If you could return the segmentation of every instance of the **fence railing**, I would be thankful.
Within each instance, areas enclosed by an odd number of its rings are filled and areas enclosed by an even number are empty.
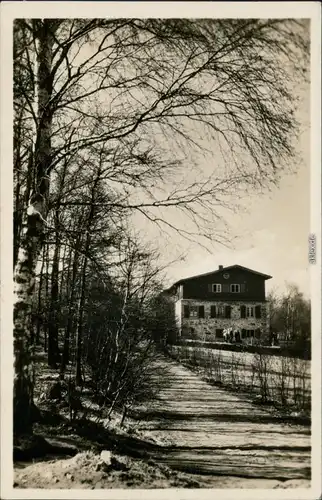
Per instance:
[[[168,347],[169,354],[182,363],[199,368],[206,380],[214,384],[250,392],[258,396],[261,403],[270,403],[288,412],[299,412],[303,415],[309,416],[311,407],[311,385],[310,362],[302,359],[280,356],[273,356],[260,352],[251,354],[243,352],[224,352],[220,350],[192,347],[185,345],[173,345]]]
[[[311,360],[311,350],[309,346],[302,347],[300,348],[292,345],[274,346],[242,344],[238,344],[226,342],[209,342],[200,340],[182,339],[179,338],[177,341],[172,343],[172,345],[178,345],[183,346],[187,345],[191,347],[206,347],[210,349],[214,349],[227,350],[237,352],[244,352],[264,354],[290,357],[294,357],[307,360]]]

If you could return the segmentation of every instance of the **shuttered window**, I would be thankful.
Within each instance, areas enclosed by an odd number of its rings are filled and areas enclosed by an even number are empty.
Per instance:
[[[225,307],[222,305],[212,305],[210,311],[210,317],[213,318],[224,318],[226,317],[225,312]]]
[[[230,287],[230,292],[233,293],[240,293],[240,284],[231,284]]]
[[[241,318],[246,318],[246,307],[243,305],[241,305],[240,308],[240,312]]]
[[[204,306],[202,305],[200,306],[199,307],[199,318],[204,318],[205,316]]]

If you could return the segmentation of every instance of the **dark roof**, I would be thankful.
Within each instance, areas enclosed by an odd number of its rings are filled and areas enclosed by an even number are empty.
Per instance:
[[[234,265],[230,266],[224,267],[221,269],[217,269],[213,271],[181,279],[174,283],[168,290],[175,286],[183,283],[189,280],[209,275],[211,275],[225,271],[235,268],[241,269],[250,273],[252,273],[261,276],[264,280],[270,279],[273,277],[272,276],[252,270],[252,269],[238,265]]]

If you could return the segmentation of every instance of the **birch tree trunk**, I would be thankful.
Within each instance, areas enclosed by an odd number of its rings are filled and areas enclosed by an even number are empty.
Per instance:
[[[60,273],[59,292],[59,300],[62,305],[65,293],[64,286],[66,290],[66,286],[69,280],[70,267],[71,259],[71,253],[70,248],[67,247],[67,245],[64,245],[64,249],[63,249],[61,262],[62,268]],[[67,260],[67,272],[66,274],[65,268],[66,262]]]
[[[44,351],[47,352],[48,348],[48,329],[49,323],[48,319],[49,315],[48,313],[49,309],[49,263],[50,265],[49,258],[49,244],[50,243],[46,242],[45,247],[45,260],[46,264],[45,277],[45,315],[44,313],[45,318],[43,326],[44,330]]]
[[[48,339],[48,365],[51,367],[56,368],[59,360],[58,331],[58,323],[59,293],[59,268],[60,248],[59,225],[59,219],[58,210],[56,210],[55,217],[55,245],[53,259],[51,278],[51,294],[49,316]]]
[[[67,319],[67,323],[65,331],[63,351],[62,355],[61,370],[61,375],[63,378],[66,367],[69,362],[70,354],[70,339],[74,321],[75,298],[76,294],[76,283],[78,267],[79,259],[79,254],[78,249],[79,241],[77,241],[73,261],[72,272],[70,284],[70,292],[68,295],[69,304],[68,309]]]
[[[87,264],[88,260],[87,255],[90,243],[90,235],[88,230],[85,250],[85,254],[83,262],[81,282],[81,292],[79,301],[78,314],[78,319],[76,339],[76,385],[82,385],[82,371],[81,369],[82,351],[83,321],[84,315],[84,311],[86,292],[86,276]]]
[[[43,250],[42,262],[40,271],[38,289],[37,313],[37,322],[36,335],[36,339],[35,341],[38,346],[40,342],[40,334],[41,328],[43,324],[42,298],[43,279],[45,262],[46,252],[46,248],[44,245]]]
[[[50,101],[52,93],[52,82],[51,71],[54,36],[55,29],[58,25],[56,20],[43,20],[34,20],[33,25],[34,35],[37,47],[37,71],[36,92],[38,101],[37,112],[37,129],[33,160],[34,184],[32,188],[28,208],[23,217],[22,234],[14,273],[15,289],[14,322],[14,342],[15,364],[14,397],[14,427],[15,433],[22,433],[29,430],[32,424],[31,412],[33,403],[33,371],[31,351],[32,347],[32,329],[30,325],[30,321],[32,310],[32,299],[35,287],[35,274],[38,255],[42,246],[44,222],[47,215],[47,202],[49,190],[49,174],[51,159],[51,136],[52,114],[50,107]]]

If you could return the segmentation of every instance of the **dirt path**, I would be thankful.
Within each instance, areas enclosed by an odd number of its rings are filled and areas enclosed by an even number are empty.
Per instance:
[[[309,486],[310,470],[310,427],[286,424],[266,410],[252,403],[246,396],[237,394],[210,385],[203,381],[195,374],[175,361],[164,359],[157,362],[170,370],[170,384],[161,391],[158,399],[151,403],[148,408],[138,408],[138,416],[141,420],[140,428],[148,431],[155,440],[168,443],[165,448],[155,452],[158,460],[179,470],[208,476],[210,482],[212,477],[226,476],[229,485],[233,479],[235,487],[240,487],[238,478],[248,487],[266,481],[267,487],[277,487],[285,481],[293,486],[297,483],[301,487]],[[233,487],[225,485],[224,477],[221,478],[222,487]]]

